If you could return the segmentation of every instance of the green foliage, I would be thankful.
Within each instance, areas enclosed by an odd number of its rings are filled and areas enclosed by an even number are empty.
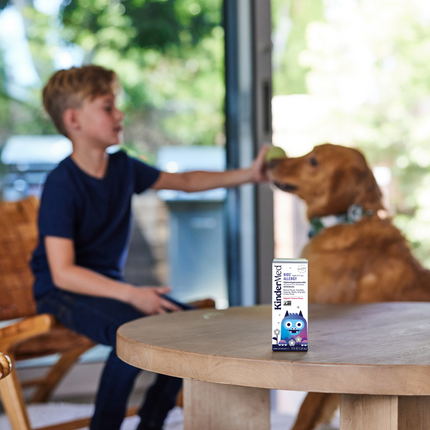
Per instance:
[[[224,34],[221,25],[222,0],[125,0],[121,2],[113,2],[106,0],[74,0],[64,6],[59,17],[45,15],[32,7],[21,7],[20,11],[25,19],[27,36],[34,64],[42,82],[46,83],[54,71],[54,60],[63,48],[79,46],[84,54],[84,63],[98,64],[116,71],[125,90],[120,104],[126,115],[125,141],[145,154],[156,153],[157,147],[166,144],[195,144],[212,145],[223,141],[224,116],[223,111],[224,98],[223,53]],[[0,112],[6,111],[0,120],[0,139],[6,135],[29,132],[33,134],[56,132],[40,107],[41,90],[27,88],[29,98],[14,111],[10,98],[3,100],[0,93]],[[13,117],[11,121],[7,120],[9,114]]]
[[[131,130],[134,121],[142,121],[141,112],[145,113],[143,120],[156,121],[158,128],[163,131],[168,143],[200,144],[211,145],[223,130],[224,117],[223,112],[224,91],[223,70],[223,31],[221,27],[221,0],[205,0],[198,3],[191,0],[127,0],[116,4],[103,0],[76,0],[68,4],[62,12],[63,31],[62,36],[70,43],[77,44],[85,50],[87,61],[114,69],[120,77],[125,93],[123,108],[128,115],[127,130]],[[140,142],[143,152],[156,149],[142,138]]]
[[[105,0],[77,0],[69,3],[64,9],[62,15],[63,22],[68,32],[70,41],[90,49],[97,47],[108,47],[122,51],[134,47],[147,49],[151,48],[161,52],[186,50],[189,45],[195,46],[205,37],[211,34],[212,29],[221,22],[221,2],[210,0],[196,2],[188,0],[126,0],[121,3],[116,3]]]
[[[3,60],[2,56],[0,54],[0,130],[5,130],[8,124],[10,119],[9,117],[10,115],[8,106],[9,102],[9,97],[6,93],[5,88],[5,83],[6,79],[4,67]]]
[[[25,102],[17,99],[9,95],[6,87],[7,81],[3,60],[0,54],[0,148],[10,135],[17,134],[51,134],[55,132],[55,128],[41,107],[40,102],[40,90],[34,89],[28,93],[31,95],[29,100]]]
[[[300,53],[305,50],[307,45],[306,38],[306,32],[309,22],[325,21],[324,12],[324,0],[272,0],[272,19],[274,30],[275,48],[273,54],[273,79],[274,95],[303,94],[307,94],[306,81],[306,74],[309,68],[300,63]]]

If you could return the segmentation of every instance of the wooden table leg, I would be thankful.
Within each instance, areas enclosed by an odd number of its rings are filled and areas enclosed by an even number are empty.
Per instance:
[[[270,391],[265,389],[234,386],[189,380],[184,380],[184,430],[221,430],[270,430]]]
[[[399,430],[426,430],[430,428],[430,396],[398,396],[399,410]]]
[[[430,428],[430,397],[426,396],[403,396],[349,395],[345,394],[341,395],[340,406],[340,430],[426,430]]]

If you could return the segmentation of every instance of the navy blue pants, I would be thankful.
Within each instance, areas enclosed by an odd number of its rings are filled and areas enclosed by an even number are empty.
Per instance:
[[[123,362],[116,354],[116,331],[124,323],[146,316],[130,305],[111,299],[74,294],[57,289],[36,300],[38,313],[51,313],[66,327],[77,333],[82,334],[99,344],[107,345],[113,347],[103,371],[96,399],[95,410],[90,426],[90,430],[119,430],[125,415],[128,398],[131,392],[136,378],[140,370]],[[161,429],[168,412],[174,407],[177,394],[182,386],[182,379],[162,375],[158,375],[154,385],[149,389],[145,401],[138,413],[142,421],[148,428]],[[184,309],[189,309],[188,305],[183,305]]]

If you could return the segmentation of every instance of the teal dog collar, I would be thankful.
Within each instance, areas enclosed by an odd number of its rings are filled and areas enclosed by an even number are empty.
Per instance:
[[[346,213],[337,215],[331,215],[323,217],[315,217],[310,220],[311,228],[309,234],[309,238],[313,237],[318,234],[322,230],[336,225],[343,224],[353,224],[361,220],[363,216],[371,216],[375,214],[375,211],[369,210],[364,210],[360,204],[352,204],[348,209]]]

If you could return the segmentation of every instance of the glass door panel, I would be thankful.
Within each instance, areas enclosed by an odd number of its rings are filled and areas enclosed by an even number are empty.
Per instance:
[[[421,0],[406,1],[382,0],[342,1],[332,0],[272,0],[273,46],[273,142],[284,148],[290,157],[306,154],[314,146],[326,142],[359,148],[373,168],[376,179],[384,195],[384,201],[388,214],[394,216],[394,222],[407,237],[420,261],[430,268],[429,183],[428,167],[430,163],[430,125],[428,65],[422,55],[430,41],[428,2]],[[307,230],[303,204],[290,195],[275,191],[275,238],[277,256],[297,257],[306,240]]]
[[[222,26],[222,2],[218,0],[142,0],[126,0],[122,2],[110,2],[106,0],[78,0],[70,2],[40,0],[33,2],[2,2],[0,14],[0,148],[12,148],[2,152],[20,152],[21,159],[2,157],[3,199],[21,199],[29,194],[39,195],[46,175],[63,157],[52,158],[52,138],[64,146],[60,155],[67,155],[70,147],[58,134],[41,108],[41,90],[51,74],[59,69],[93,63],[115,70],[123,86],[120,105],[125,113],[125,140],[122,148],[131,155],[172,172],[196,168],[193,158],[201,161],[200,169],[219,170],[225,167],[224,99],[225,95],[224,72],[224,32]],[[223,215],[224,193],[210,194],[168,196],[149,191],[133,199],[135,217],[130,254],[126,269],[127,280],[140,285],[169,285],[173,287],[172,295],[181,300],[192,300],[207,297],[214,297],[219,307],[227,307],[226,259]],[[218,271],[217,287],[189,276],[197,260],[199,273]],[[13,144],[14,139],[39,148],[37,157],[23,159],[21,151]],[[216,262],[212,256],[215,242],[219,252]],[[183,231],[190,243],[183,243]]]

